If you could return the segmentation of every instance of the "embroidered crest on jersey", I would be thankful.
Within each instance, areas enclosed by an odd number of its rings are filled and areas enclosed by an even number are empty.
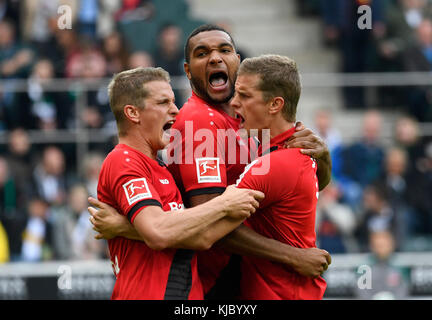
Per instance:
[[[124,184],[123,185],[124,190],[129,204],[130,205],[139,200],[150,198],[152,197],[152,195],[149,189],[147,182],[145,178],[137,178],[139,179],[134,179]]]
[[[221,178],[219,166],[219,158],[205,157],[207,158],[196,158],[196,167],[197,173],[198,183],[221,182]]]

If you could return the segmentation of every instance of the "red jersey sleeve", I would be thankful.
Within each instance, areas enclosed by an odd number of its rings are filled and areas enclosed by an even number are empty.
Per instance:
[[[162,202],[158,193],[155,189],[152,182],[153,181],[151,171],[139,157],[139,155],[129,153],[124,155],[122,152],[117,152],[109,157],[105,162],[102,168],[100,176],[100,181],[98,187],[98,197],[101,201],[106,202],[115,207],[122,214],[128,217],[129,221],[132,223],[137,213],[143,208],[150,205],[154,205],[162,207]]]

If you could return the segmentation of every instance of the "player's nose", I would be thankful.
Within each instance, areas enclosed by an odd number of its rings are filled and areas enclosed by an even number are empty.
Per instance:
[[[179,111],[179,110],[176,104],[174,103],[172,103],[170,109],[169,108],[169,113],[171,116],[175,116],[178,115]]]
[[[222,62],[223,61],[218,51],[216,50],[214,50],[210,52],[210,56],[209,60],[210,64],[218,64]]]
[[[230,102],[230,106],[236,109],[240,108],[240,105],[239,100],[236,93],[234,93],[234,95]]]

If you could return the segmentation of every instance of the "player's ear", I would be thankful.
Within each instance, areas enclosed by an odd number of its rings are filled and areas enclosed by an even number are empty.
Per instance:
[[[123,111],[126,118],[130,121],[134,123],[139,123],[139,112],[138,108],[132,105],[126,105],[123,107]]]
[[[189,66],[190,65],[186,62],[184,62],[184,70],[186,74],[188,79],[191,80],[191,76]]]
[[[272,99],[271,98],[271,103],[269,109],[269,113],[272,114],[276,114],[282,111],[282,110],[284,106],[284,99],[281,97],[276,97]]]

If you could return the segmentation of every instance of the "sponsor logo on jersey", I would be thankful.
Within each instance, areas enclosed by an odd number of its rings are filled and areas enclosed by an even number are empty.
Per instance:
[[[215,157],[217,158],[205,157],[207,158],[197,158],[196,161],[196,166],[198,181],[198,183],[219,182],[221,182],[221,178],[219,166],[219,158]]]
[[[149,189],[147,182],[145,178],[137,178],[139,179],[134,179],[122,185],[125,192],[128,202],[130,205],[139,200],[153,197]]]

